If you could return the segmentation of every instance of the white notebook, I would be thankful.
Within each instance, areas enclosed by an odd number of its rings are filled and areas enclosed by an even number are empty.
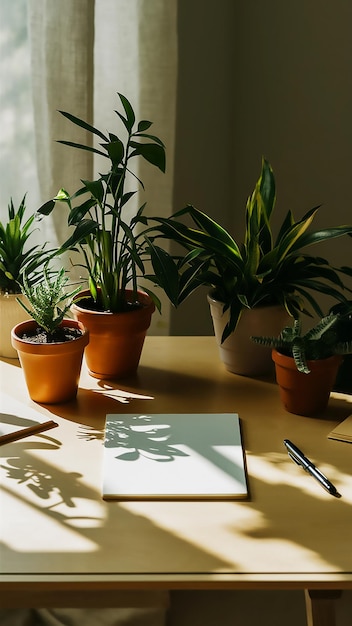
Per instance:
[[[106,416],[103,468],[103,498],[123,500],[151,499],[222,499],[245,498],[248,494],[239,416],[233,413],[204,414],[110,414]]]

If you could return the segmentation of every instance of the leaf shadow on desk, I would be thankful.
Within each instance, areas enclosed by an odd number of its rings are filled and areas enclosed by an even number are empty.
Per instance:
[[[171,445],[172,437],[172,427],[168,424],[153,423],[151,417],[147,415],[135,415],[125,416],[121,419],[117,419],[113,422],[107,423],[105,438],[105,448],[118,448],[127,449],[127,451],[119,453],[117,457],[119,461],[136,461],[140,456],[144,456],[154,461],[161,462],[167,462],[172,461],[178,456],[189,456],[174,445]]]
[[[0,466],[0,468],[6,472],[6,477],[15,481],[20,485],[24,485],[33,493],[42,500],[51,500],[54,495],[54,503],[49,504],[49,507],[64,503],[67,507],[74,507],[74,503],[73,498],[77,489],[77,481],[82,475],[76,472],[64,473],[56,470],[39,460],[29,454],[29,449],[40,450],[46,449],[53,450],[58,449],[58,446],[48,443],[41,443],[31,442],[29,443],[17,442],[12,445],[13,452],[10,456],[7,452],[6,457]]]
[[[181,571],[194,568],[201,571],[205,568],[217,569],[229,567],[226,559],[179,536],[170,529],[160,527],[153,519],[153,508],[148,512],[148,504],[145,511],[131,510],[117,502],[107,503],[102,500],[100,494],[78,473],[62,471],[59,466],[35,458],[30,451],[24,450],[19,463],[19,457],[10,457],[4,465],[6,471],[11,471],[12,487],[8,478],[2,484],[3,498],[8,494],[11,499],[15,498],[28,508],[23,522],[16,520],[21,537],[18,544],[15,536],[3,534],[0,546],[0,557],[3,572],[33,571],[33,560],[37,564],[39,554],[31,548],[36,544],[30,535],[38,513],[38,527],[49,530],[39,540],[39,551],[43,554],[45,571],[62,571],[63,558],[67,556],[65,568],[68,573],[96,571],[97,558],[103,572],[132,572],[141,567],[142,571],[149,572],[151,567],[160,572],[167,571],[170,552],[176,554]],[[29,478],[28,472],[32,472],[33,477],[41,479],[39,485],[34,482],[23,483],[23,479]],[[55,521],[56,526],[46,525],[43,515]],[[72,531],[77,535],[72,543]],[[24,541],[27,549],[21,549]],[[6,499],[1,500],[6,508]],[[71,532],[67,536],[66,528]],[[31,485],[38,485],[35,490]],[[168,508],[174,504],[167,503]],[[141,553],[143,558],[141,566]]]
[[[229,373],[223,378],[221,373],[218,384],[221,389],[221,394],[213,394],[209,392],[209,382],[206,377],[199,375],[188,375],[181,372],[169,372],[163,369],[140,365],[136,374],[117,381],[103,380],[95,380],[91,388],[80,387],[76,399],[71,402],[54,406],[47,405],[44,407],[53,414],[64,418],[78,424],[84,424],[87,428],[87,439],[94,439],[94,429],[98,430],[96,438],[102,439],[101,434],[105,421],[105,415],[109,413],[121,413],[121,403],[125,412],[152,412],[156,413],[187,412],[194,412],[195,398],[202,398],[202,405],[206,402],[208,412],[226,412],[236,399],[236,411],[238,399],[252,397],[253,381]],[[270,381],[262,381],[261,386],[261,392],[265,395],[274,383]],[[157,404],[157,410],[152,409]],[[174,403],[177,399],[177,408]]]
[[[2,413],[1,411],[0,416],[0,424],[2,421],[2,423],[20,427],[27,427],[32,426],[38,423],[35,420],[26,418],[13,414],[7,413]]]
[[[25,428],[29,426],[35,426],[41,423],[35,420],[31,419],[27,417],[22,417],[13,413],[0,413],[0,433],[1,431],[1,424],[6,424],[10,426],[15,426],[21,428]],[[48,436],[44,433],[37,433],[35,437],[42,436],[45,438],[57,443],[59,445],[61,445],[59,441],[53,437]],[[17,430],[16,428],[13,430]]]

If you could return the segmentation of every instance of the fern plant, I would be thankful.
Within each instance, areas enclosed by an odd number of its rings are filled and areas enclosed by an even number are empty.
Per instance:
[[[251,339],[256,343],[266,347],[270,347],[274,348],[283,354],[293,357],[298,371],[308,374],[310,370],[306,361],[313,360],[324,359],[336,354],[342,355],[352,353],[352,341],[339,341],[338,329],[338,324],[341,320],[341,315],[337,314],[330,314],[320,319],[315,326],[302,335],[302,323],[300,318],[294,319],[293,325],[283,329],[278,337],[266,337],[252,336]]]
[[[30,285],[26,276],[24,276],[22,291],[27,297],[30,306],[18,299],[20,304],[46,334],[48,342],[53,342],[55,333],[60,325],[71,306],[74,298],[79,292],[81,288],[80,286],[68,292],[65,290],[68,280],[68,278],[63,267],[57,273],[50,272],[46,266],[43,271],[43,278],[41,282],[35,285]]]

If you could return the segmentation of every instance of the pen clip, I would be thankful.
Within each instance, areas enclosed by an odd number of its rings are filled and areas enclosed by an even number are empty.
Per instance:
[[[298,465],[301,467],[303,467],[302,463],[289,451],[288,450],[288,454],[291,459]]]

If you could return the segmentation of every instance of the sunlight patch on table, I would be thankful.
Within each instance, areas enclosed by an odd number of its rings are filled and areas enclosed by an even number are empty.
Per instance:
[[[256,571],[273,573],[287,571],[288,561],[294,570],[297,563],[297,572],[304,571],[309,572],[313,562],[317,570],[331,569],[330,565],[316,553],[287,539],[273,536],[268,526],[267,521],[259,511],[240,502],[192,502],[192,516],[190,516],[187,502],[162,503],[166,506],[154,507],[145,502],[127,502],[120,505],[134,515],[147,516],[152,523],[178,538],[199,549],[199,555],[203,553],[205,545],[207,554],[211,555],[224,564],[213,570],[219,572],[235,571],[240,572],[253,572],[253,560],[256,564]],[[197,562],[190,563],[190,567],[197,571]],[[252,541],[256,536],[259,541]],[[172,507],[172,515],[169,514]]]
[[[269,484],[276,485],[280,484],[291,488],[295,488],[315,498],[325,500],[332,497],[321,486],[318,482],[300,467],[287,458],[276,464],[270,459],[266,460],[265,457],[258,457],[250,456],[248,462],[251,475]],[[334,473],[331,467],[330,471],[323,466],[319,466],[322,472],[327,473],[332,481],[334,480]]]
[[[8,493],[0,491],[0,499],[2,511],[8,509],[16,510],[16,515],[13,519],[2,515],[0,521],[0,532],[3,543],[13,550],[20,552],[31,552],[34,544],[36,552],[43,552],[54,553],[61,552],[84,553],[98,550],[97,544],[88,537],[71,527],[72,518],[64,518],[59,514],[52,515],[48,510],[35,508],[31,504]]]

